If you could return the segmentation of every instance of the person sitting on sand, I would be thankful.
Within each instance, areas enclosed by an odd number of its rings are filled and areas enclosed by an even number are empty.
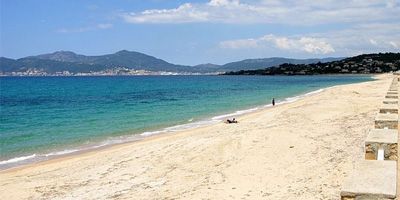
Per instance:
[[[227,119],[227,121],[226,122],[230,124],[231,123],[238,123],[238,120],[237,122],[235,118],[231,119],[233,120]]]

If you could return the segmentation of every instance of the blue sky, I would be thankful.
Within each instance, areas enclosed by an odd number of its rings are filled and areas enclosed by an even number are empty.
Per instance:
[[[400,0],[226,0],[110,0],[0,0],[0,29],[0,56],[15,58],[52,52],[60,50],[67,50],[86,55],[96,55],[113,53],[123,49],[141,52],[178,64],[223,63],[249,58],[272,57],[313,58],[317,57],[348,56],[372,52],[400,52]]]

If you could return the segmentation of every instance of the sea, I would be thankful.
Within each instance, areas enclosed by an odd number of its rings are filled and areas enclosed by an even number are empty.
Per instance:
[[[0,170],[29,163],[50,159],[56,157],[126,142],[139,140],[152,135],[178,131],[220,122],[224,120],[271,106],[272,97],[279,104],[295,101],[305,96],[320,92],[325,88],[338,85],[368,81],[372,80],[372,76],[350,75],[321,75],[317,76],[127,76],[75,77],[0,77]]]

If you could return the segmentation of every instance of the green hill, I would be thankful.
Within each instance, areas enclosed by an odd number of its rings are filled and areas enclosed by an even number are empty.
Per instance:
[[[228,72],[224,75],[306,75],[329,74],[358,74],[381,73],[396,71],[400,70],[400,53],[380,53],[378,54],[366,54],[348,58],[342,60],[323,63],[319,62],[310,64],[295,64],[285,63],[277,66],[254,70],[243,70]]]
[[[334,58],[312,59],[293,59],[277,57],[272,57],[272,58],[250,59],[243,60],[241,61],[228,63],[224,65],[219,68],[220,71],[227,71],[248,70],[253,70],[262,68],[266,68],[286,63],[295,64],[308,64],[322,62],[322,63],[327,62],[344,59],[342,58]]]

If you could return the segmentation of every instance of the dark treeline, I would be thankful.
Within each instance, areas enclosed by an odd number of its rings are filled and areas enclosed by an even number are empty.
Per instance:
[[[224,73],[223,75],[307,75],[330,74],[361,74],[378,73],[382,73],[400,70],[400,53],[380,53],[378,54],[365,54],[337,61],[322,63],[321,62],[310,64],[290,64],[286,63],[281,65],[267,68],[255,70],[244,70]]]

